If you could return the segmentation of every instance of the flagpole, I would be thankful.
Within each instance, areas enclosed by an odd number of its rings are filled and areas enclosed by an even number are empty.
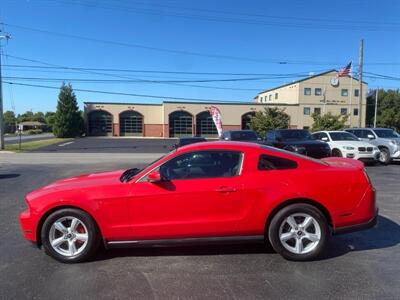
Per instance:
[[[351,128],[352,125],[352,103],[353,87],[352,89],[353,77],[351,72],[350,74],[351,79],[350,88],[350,113],[349,122]]]

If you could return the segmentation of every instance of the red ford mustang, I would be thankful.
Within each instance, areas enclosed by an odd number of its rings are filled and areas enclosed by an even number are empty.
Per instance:
[[[236,142],[205,142],[179,148],[141,170],[134,169],[79,176],[58,181],[32,192],[26,196],[27,210],[20,214],[20,222],[26,238],[44,248],[47,254],[62,262],[79,262],[87,259],[95,253],[101,242],[106,247],[179,243],[249,241],[260,240],[271,244],[274,249],[288,260],[310,260],[319,256],[327,244],[329,235],[372,227],[376,223],[377,213],[375,202],[375,193],[361,162],[342,158],[329,158],[318,160],[261,145]]]

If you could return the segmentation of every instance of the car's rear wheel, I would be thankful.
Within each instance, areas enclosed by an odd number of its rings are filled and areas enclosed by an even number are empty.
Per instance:
[[[378,159],[380,163],[385,164],[385,165],[389,164],[391,159],[389,150],[386,148],[381,148],[380,150],[380,154]]]
[[[329,227],[325,217],[315,206],[300,203],[287,206],[277,212],[271,221],[268,231],[268,236],[272,246],[276,252],[280,254],[287,259],[291,260],[300,261],[311,260],[317,258],[323,251],[327,243],[329,235]]]
[[[46,219],[42,227],[41,234],[42,243],[45,251],[47,254],[60,261],[66,263],[74,263],[86,260],[96,251],[99,245],[99,234],[95,223],[91,217],[86,213],[80,210],[67,208],[68,209],[61,209],[50,214]]]

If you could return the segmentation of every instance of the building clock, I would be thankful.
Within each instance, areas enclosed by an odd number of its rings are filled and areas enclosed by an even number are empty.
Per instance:
[[[339,84],[339,79],[336,77],[332,77],[330,81],[330,83],[333,87],[337,87]]]

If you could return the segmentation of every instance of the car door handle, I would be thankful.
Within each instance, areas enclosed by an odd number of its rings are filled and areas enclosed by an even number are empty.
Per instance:
[[[220,187],[216,189],[216,192],[224,193],[235,192],[238,190],[234,187]]]

